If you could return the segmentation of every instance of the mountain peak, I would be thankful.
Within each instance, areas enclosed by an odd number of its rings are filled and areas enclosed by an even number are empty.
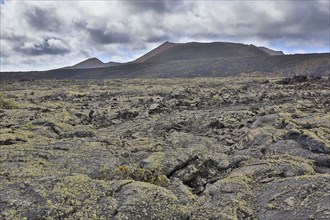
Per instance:
[[[97,58],[95,57],[91,57],[93,58],[88,58],[88,59],[81,62],[71,67],[74,69],[83,69],[96,68],[100,67],[105,64]]]
[[[97,58],[95,57],[91,57],[93,58],[89,58],[79,63],[69,67],[64,68],[67,69],[87,69],[102,68],[109,67],[117,65],[120,65],[120,63],[112,62],[104,63]]]
[[[168,41],[166,41],[162,44],[160,45],[172,44],[176,44],[176,43]]]
[[[103,63],[103,62],[98,59],[98,58],[95,57],[89,58],[86,60],[85,61],[97,61],[97,62],[102,62]],[[84,61],[83,62],[84,62]]]
[[[143,62],[165,51],[177,45],[176,43],[168,42],[170,41],[165,41],[164,43],[152,50],[146,54],[142,56],[134,61],[132,62],[134,63],[138,63]]]

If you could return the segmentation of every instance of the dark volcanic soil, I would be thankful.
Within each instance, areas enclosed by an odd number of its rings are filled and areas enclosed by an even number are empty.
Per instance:
[[[330,219],[330,90],[329,81],[318,79],[298,81],[281,81],[277,84],[278,79],[209,78],[203,79],[81,81],[41,81],[1,82],[0,111],[0,219],[199,219]]]

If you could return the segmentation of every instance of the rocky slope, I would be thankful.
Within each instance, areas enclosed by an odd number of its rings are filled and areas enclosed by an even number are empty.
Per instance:
[[[0,219],[204,219],[330,219],[330,103],[328,98],[330,94],[329,80],[298,78],[287,80],[256,78],[208,78],[202,79],[168,79],[93,81],[37,81],[1,82],[0,113]]]

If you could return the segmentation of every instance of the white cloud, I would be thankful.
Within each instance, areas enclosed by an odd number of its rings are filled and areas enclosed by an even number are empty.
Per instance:
[[[67,49],[67,47],[63,42],[63,41],[56,39],[48,39],[47,42],[49,45],[49,47],[55,49],[55,48],[58,49]]]

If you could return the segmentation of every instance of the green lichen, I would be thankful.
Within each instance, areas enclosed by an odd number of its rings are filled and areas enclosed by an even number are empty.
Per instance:
[[[5,99],[4,95],[0,93],[0,109],[14,109],[18,108],[17,102],[16,104],[14,101],[7,99]]]
[[[126,165],[121,165],[117,167],[116,176],[117,178],[122,179],[132,180],[145,182],[161,186],[165,186],[168,184],[168,180],[166,176],[162,174],[160,170],[156,169],[150,170],[146,169],[146,168],[135,165],[131,165],[125,164]]]

